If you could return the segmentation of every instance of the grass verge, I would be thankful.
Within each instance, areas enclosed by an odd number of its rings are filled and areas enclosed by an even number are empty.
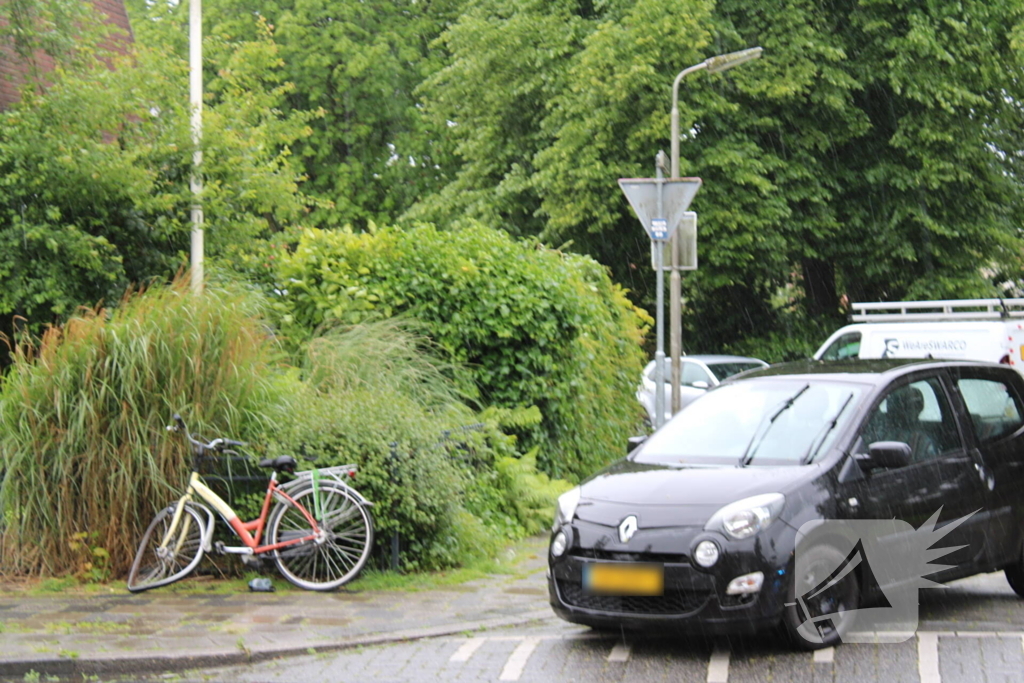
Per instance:
[[[546,535],[523,539],[508,545],[498,557],[479,560],[455,569],[405,574],[373,569],[363,571],[359,577],[344,586],[341,590],[351,592],[397,591],[421,591],[456,586],[495,575],[506,575],[511,579],[521,578],[535,571],[536,560],[543,558],[546,551]],[[207,573],[195,575],[171,585],[153,590],[154,594],[193,595],[224,595],[248,593],[248,582],[255,577],[270,577],[276,592],[300,591],[277,573],[272,563],[268,563],[261,572],[249,571],[238,577],[223,577]],[[81,583],[72,578],[52,579],[29,579],[5,580],[0,577],[0,599],[13,599],[57,594],[86,596],[95,595],[129,594],[122,580],[103,583]]]

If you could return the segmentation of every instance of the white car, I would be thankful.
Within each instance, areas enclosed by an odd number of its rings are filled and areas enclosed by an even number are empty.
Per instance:
[[[718,385],[725,379],[740,372],[769,366],[766,362],[755,358],[729,355],[689,355],[681,358],[680,401],[680,409],[702,395],[710,388]],[[641,373],[641,382],[636,393],[637,398],[646,410],[651,425],[655,425],[655,361],[650,361]],[[665,400],[665,420],[671,419],[671,359],[666,357],[665,364],[664,390]]]

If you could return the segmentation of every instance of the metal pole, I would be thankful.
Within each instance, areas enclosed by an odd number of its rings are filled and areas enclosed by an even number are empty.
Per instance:
[[[193,155],[190,188],[192,194],[191,215],[193,227],[191,235],[191,290],[197,294],[203,292],[204,272],[204,235],[203,228],[204,216],[200,196],[203,190],[203,184],[200,170],[203,158],[201,146],[202,140],[202,13],[201,0],[190,0],[189,29],[191,127],[192,131]]]
[[[670,343],[671,365],[671,410],[673,415],[681,409],[681,356],[682,352],[681,335],[681,278],[679,270],[679,239],[678,230],[672,234],[669,246],[671,256],[670,293]],[[670,157],[670,178],[680,178],[679,159],[679,124],[678,91],[681,80],[688,74],[707,68],[707,63],[703,62],[685,69],[678,74],[673,84],[672,92]]]
[[[673,81],[670,117],[671,132],[670,149],[671,178],[680,178],[679,159],[679,124],[678,91],[682,79],[694,72],[706,69],[711,73],[718,73],[760,57],[763,48],[755,47],[741,51],[715,56],[681,71]],[[670,322],[672,371],[671,376],[671,403],[673,416],[680,409],[681,397],[680,384],[681,376],[681,277],[679,273],[679,240],[678,231],[673,234],[670,243],[672,273],[670,277]],[[659,259],[659,271],[662,263]]]
[[[660,239],[654,241],[655,249],[655,261],[658,265],[656,272],[656,342],[657,346],[655,357],[655,429],[661,428],[665,421],[665,406],[664,383],[665,376],[664,329],[663,313],[664,305],[664,278],[663,274],[664,240]],[[659,151],[656,160],[657,198],[657,218],[664,218],[664,172],[664,151]]]
[[[681,409],[681,356],[682,352],[681,335],[681,278],[679,268],[679,246],[678,229],[672,236],[669,246],[671,252],[670,297],[669,305],[670,331],[671,383],[671,412],[674,416]]]

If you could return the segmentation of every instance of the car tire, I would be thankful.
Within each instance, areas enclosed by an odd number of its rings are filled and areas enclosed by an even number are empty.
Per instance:
[[[783,615],[783,625],[792,643],[798,648],[804,650],[814,650],[833,646],[841,642],[844,634],[849,631],[856,614],[847,614],[839,621],[826,618],[829,614],[855,612],[860,605],[860,591],[859,582],[854,572],[850,572],[831,588],[812,600],[798,599],[812,591],[836,569],[845,562],[846,556],[830,545],[816,545],[803,552],[801,563],[802,575],[798,576],[794,566],[789,583]]]
[[[1024,549],[1022,549],[1016,562],[1004,568],[1004,573],[1010,586],[1018,596],[1024,598]]]

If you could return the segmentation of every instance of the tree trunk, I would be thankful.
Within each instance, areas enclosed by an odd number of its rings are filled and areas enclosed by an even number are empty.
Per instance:
[[[839,314],[839,306],[835,283],[835,269],[833,264],[819,259],[804,257],[802,261],[802,267],[807,311],[813,317],[826,316],[836,318]]]

